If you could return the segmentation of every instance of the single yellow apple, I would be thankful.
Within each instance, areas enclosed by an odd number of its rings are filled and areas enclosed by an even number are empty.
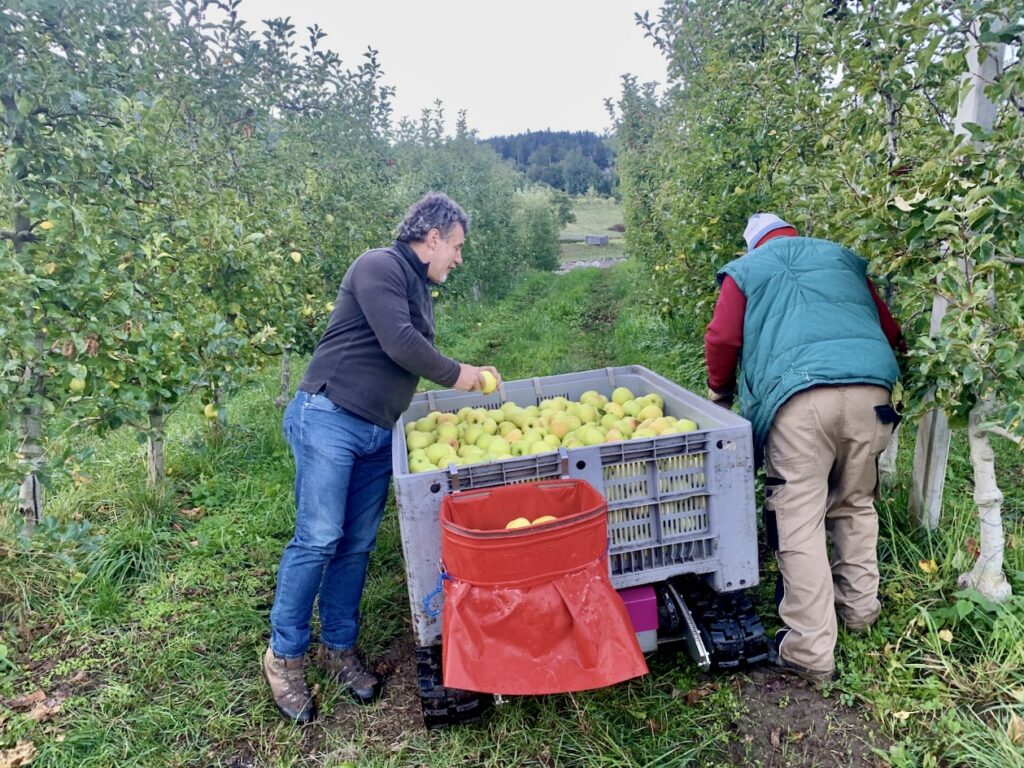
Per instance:
[[[508,530],[530,527],[531,523],[526,517],[518,517],[508,522],[505,527]]]
[[[612,394],[612,401],[621,406],[626,402],[635,398],[633,394],[627,387],[617,387]]]
[[[480,373],[483,383],[481,390],[484,394],[490,394],[497,388],[497,381],[494,375],[490,371],[484,370]]]

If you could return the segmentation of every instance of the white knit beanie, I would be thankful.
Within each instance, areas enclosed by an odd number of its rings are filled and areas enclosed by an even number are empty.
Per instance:
[[[748,252],[753,251],[760,239],[773,230],[785,227],[791,227],[791,225],[772,213],[756,213],[750,217],[744,231],[744,238],[748,247]]]

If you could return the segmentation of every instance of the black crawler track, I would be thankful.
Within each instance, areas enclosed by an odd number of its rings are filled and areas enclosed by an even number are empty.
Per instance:
[[[429,729],[444,728],[458,724],[478,721],[490,705],[492,697],[488,694],[443,687],[441,645],[417,647],[416,653],[418,680],[424,725]]]
[[[682,579],[674,583],[690,610],[711,658],[712,669],[727,671],[768,662],[771,649],[771,644],[760,618],[749,598],[741,591],[726,593],[715,593],[700,579]]]

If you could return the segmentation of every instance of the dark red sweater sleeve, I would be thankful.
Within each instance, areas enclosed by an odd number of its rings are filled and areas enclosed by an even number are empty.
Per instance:
[[[712,319],[708,326],[705,336],[705,356],[708,373],[708,386],[714,391],[721,394],[734,393],[736,383],[736,373],[743,341],[743,326],[746,303],[746,299],[739,287],[731,277],[726,276],[723,281]]]
[[[901,351],[906,351],[907,347],[899,325],[893,317],[888,307],[877,291],[869,277],[867,283],[878,312],[881,327],[888,341],[892,347]]]

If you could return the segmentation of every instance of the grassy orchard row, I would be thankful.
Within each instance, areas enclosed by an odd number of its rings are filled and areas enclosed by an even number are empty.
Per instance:
[[[405,425],[409,470],[414,473],[434,471],[451,465],[462,466],[554,451],[560,448],[574,448],[695,431],[699,428],[698,423],[686,418],[677,419],[664,413],[664,400],[658,393],[652,393],[637,397],[625,386],[614,389],[611,398],[592,390],[583,393],[577,402],[561,396],[545,399],[536,405],[522,407],[510,401],[495,409],[464,407],[454,413],[434,411]]]

